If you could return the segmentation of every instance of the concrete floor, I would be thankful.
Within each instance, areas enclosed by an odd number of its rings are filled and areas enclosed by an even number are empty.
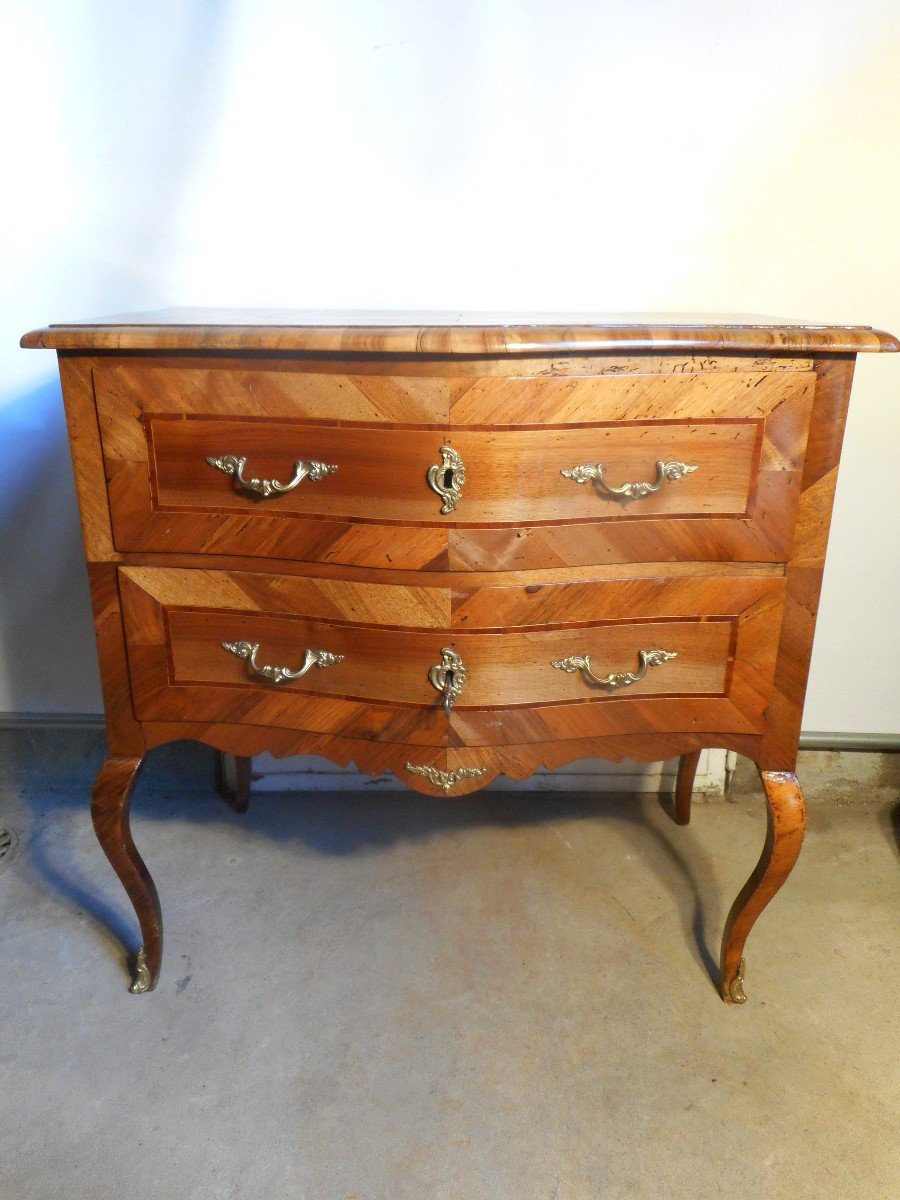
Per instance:
[[[20,832],[20,851],[0,876],[0,1196],[17,1200],[207,1200],[580,1200],[628,1197],[852,1200],[900,1195],[897,1150],[897,848],[889,803],[814,802],[806,848],[786,889],[762,918],[749,943],[746,1006],[732,1009],[719,1002],[710,977],[724,915],[762,847],[764,824],[760,797],[699,805],[688,829],[674,827],[653,799],[494,795],[428,802],[416,795],[267,796],[236,817],[212,795],[210,752],[186,745],[154,752],[136,795],[133,828],[161,891],[168,942],[159,989],[143,998],[129,995],[121,937],[134,949],[137,934],[129,904],[92,838],[85,794],[102,752],[95,734],[0,735],[0,821]],[[896,777],[877,793],[896,795]]]

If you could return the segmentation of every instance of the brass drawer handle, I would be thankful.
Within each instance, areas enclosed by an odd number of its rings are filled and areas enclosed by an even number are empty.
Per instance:
[[[593,673],[588,655],[570,657],[552,662],[553,667],[571,673],[580,670],[585,681],[612,690],[629,686],[643,679],[649,666],[658,666],[677,657],[677,652],[670,652],[659,649],[640,650],[638,655],[640,664],[639,670],[635,673],[626,672],[620,673],[611,673],[601,678]]]
[[[699,470],[697,465],[691,465],[678,461],[657,461],[656,466],[656,478],[654,482],[629,482],[617,487],[609,484],[604,477],[605,465],[601,463],[594,465],[584,464],[571,469],[563,469],[560,474],[580,484],[593,480],[598,490],[612,496],[629,499],[640,498],[660,490],[664,482],[678,481],[685,475]]]
[[[296,671],[286,667],[267,665],[259,665],[255,660],[260,647],[259,643],[251,643],[243,641],[233,643],[227,642],[220,643],[223,649],[248,663],[251,671],[271,683],[278,684],[297,679],[306,674],[315,665],[321,669],[343,661],[344,656],[324,651],[306,650],[303,663]]]
[[[238,488],[251,494],[265,499],[292,491],[306,478],[315,482],[337,471],[337,465],[323,463],[313,460],[308,461],[296,460],[293,477],[287,484],[274,480],[253,478],[245,479],[243,473],[247,461],[247,457],[228,454],[221,456],[208,456],[206,460],[207,464],[233,477]]]
[[[427,468],[427,481],[432,490],[443,500],[440,512],[445,515],[454,512],[461,497],[461,490],[466,480],[466,471],[465,466],[458,452],[445,443],[440,449],[441,463]]]
[[[453,703],[459,698],[466,680],[466,669],[460,656],[452,648],[446,647],[441,650],[441,662],[430,668],[428,676],[429,681],[434,688],[443,695],[443,703],[446,712],[449,716]]]
[[[427,779],[436,787],[441,788],[446,794],[460,782],[487,774],[487,768],[463,767],[451,772],[445,772],[430,766],[417,766],[407,762],[404,767],[410,773],[421,776]]]

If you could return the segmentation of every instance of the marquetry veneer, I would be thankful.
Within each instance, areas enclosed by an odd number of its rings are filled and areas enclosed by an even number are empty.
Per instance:
[[[673,818],[685,824],[700,749],[725,746],[759,764],[768,802],[769,831],[759,864],[732,907],[722,943],[721,988],[725,1000],[743,1000],[743,946],[756,917],[787,876],[799,851],[805,823],[804,800],[793,772],[840,447],[856,352],[900,349],[892,337],[863,327],[814,327],[782,322],[552,321],[344,320],[284,315],[185,312],[54,327],[25,336],[23,345],[58,349],[91,586],[107,717],[109,756],[95,785],[92,809],[97,836],[135,906],[143,937],[133,991],[152,990],[161,970],[162,930],[157,890],[130,837],[128,814],[132,783],[148,748],[177,738],[196,738],[236,757],[235,805],[244,808],[252,753],[317,753],[373,774],[388,770],[417,791],[440,797],[472,792],[502,773],[518,779],[584,757],[680,758]]]
[[[532,584],[472,587],[410,586],[178,568],[122,567],[119,580],[135,712],[139,720],[190,720],[199,710],[216,722],[293,728],[360,738],[434,745],[489,745],[645,731],[761,732],[774,673],[785,584],[783,577],[750,575]],[[222,641],[259,643],[270,661],[291,663],[301,647],[316,647],[343,656],[340,662],[274,688],[261,686],[238,658],[222,651]],[[631,666],[640,648],[673,647],[678,657],[618,692],[586,685],[581,673],[554,669],[552,663],[574,653],[589,653],[593,662]],[[459,652],[469,676],[458,699],[446,714],[428,677],[445,645]]]
[[[118,551],[208,553],[420,570],[472,568],[491,570],[604,562],[701,560],[784,561],[789,549],[816,377],[810,360],[789,359],[790,370],[753,359],[738,371],[731,360],[707,359],[702,370],[634,372],[625,364],[582,364],[583,375],[564,374],[578,363],[500,361],[516,375],[502,375],[486,360],[371,360],[310,361],[215,359],[201,367],[170,356],[153,359],[111,356],[95,363],[93,375],[115,545]],[[264,506],[205,461],[207,457],[240,453],[259,477],[285,478],[285,446],[299,447],[297,457],[340,465],[338,472],[279,497],[277,506]],[[698,468],[631,508],[562,476],[562,469],[602,459],[611,463],[611,483],[644,478],[658,460],[687,462]],[[444,443],[456,449],[466,466],[465,505],[446,515],[423,482],[424,470]],[[523,563],[518,543],[525,539],[529,559]]]

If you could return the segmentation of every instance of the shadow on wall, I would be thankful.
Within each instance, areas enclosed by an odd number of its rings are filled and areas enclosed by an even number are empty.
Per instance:
[[[59,383],[49,376],[46,381],[0,406],[0,445],[14,451],[15,471],[7,470],[0,498],[0,712],[101,712],[102,706],[86,572],[75,489]]]
[[[181,266],[181,211],[227,103],[228,58],[234,6],[193,3],[161,22],[155,8],[138,6],[123,24],[88,13],[77,27],[78,44],[63,41],[45,52],[56,68],[45,83],[55,97],[49,154],[59,156],[78,201],[64,208],[49,233],[26,227],[32,256],[19,255],[21,279],[12,278],[0,299],[0,322],[7,334],[0,345],[0,446],[7,451],[0,503],[0,712],[101,712],[102,704],[76,497],[54,355],[44,354],[46,374],[20,394],[3,387],[3,366],[21,352],[12,340],[39,322],[171,304]],[[19,312],[19,295],[26,295],[30,318]],[[9,467],[9,449],[14,448],[15,470]]]

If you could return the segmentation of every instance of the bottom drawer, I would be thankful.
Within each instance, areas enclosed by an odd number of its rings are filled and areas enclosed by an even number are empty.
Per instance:
[[[757,732],[771,691],[784,581],[774,576],[718,579],[714,590],[701,578],[584,581],[573,584],[453,589],[231,572],[140,567],[120,570],[135,713],[142,720],[251,724],[429,745],[486,745],[594,736],[605,733],[699,731]],[[453,707],[444,707],[447,685],[453,691]],[[550,624],[547,617],[559,614],[568,620]]]

